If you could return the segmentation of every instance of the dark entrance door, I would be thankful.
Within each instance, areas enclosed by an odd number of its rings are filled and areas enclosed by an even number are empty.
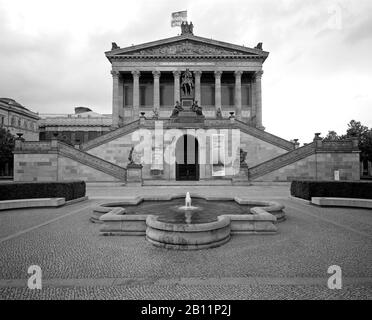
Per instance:
[[[178,139],[176,146],[176,181],[195,181],[199,180],[199,174],[198,151],[198,142],[196,138],[192,136],[188,135],[184,135]]]

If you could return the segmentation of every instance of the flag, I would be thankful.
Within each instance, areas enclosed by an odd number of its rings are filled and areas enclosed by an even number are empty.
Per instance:
[[[182,22],[186,22],[187,20],[187,11],[178,11],[180,12],[176,12],[172,13],[171,18],[171,27],[180,26]]]

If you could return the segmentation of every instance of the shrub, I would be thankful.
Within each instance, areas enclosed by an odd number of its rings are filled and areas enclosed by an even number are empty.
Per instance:
[[[64,182],[26,182],[4,183],[0,183],[0,200],[26,199],[39,198],[50,198],[63,197],[67,201],[85,196],[86,186],[84,181],[66,181]]]
[[[352,181],[293,181],[291,184],[291,195],[300,198],[307,200],[311,200],[312,197],[323,197],[346,198],[351,198],[372,199],[372,182]]]

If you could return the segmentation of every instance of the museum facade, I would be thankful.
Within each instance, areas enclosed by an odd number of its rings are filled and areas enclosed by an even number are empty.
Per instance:
[[[110,62],[113,82],[112,119],[110,130],[101,135],[73,146],[57,139],[34,142],[18,142],[15,154],[15,181],[83,179],[87,181],[121,181],[128,184],[153,185],[175,181],[203,181],[208,184],[247,184],[257,181],[288,181],[299,178],[333,180],[336,172],[342,180],[358,180],[360,176],[358,140],[339,141],[324,141],[317,133],[312,142],[300,148],[296,141],[288,141],[265,131],[262,118],[262,85],[263,65],[269,54],[263,50],[262,42],[252,48],[200,37],[193,34],[193,29],[186,24],[182,29],[181,35],[165,39],[122,48],[113,41],[111,50],[104,53]]]

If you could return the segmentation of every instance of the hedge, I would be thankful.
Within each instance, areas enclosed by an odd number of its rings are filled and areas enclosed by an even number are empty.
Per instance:
[[[307,200],[311,200],[312,197],[322,197],[345,198],[349,198],[372,199],[372,182],[352,181],[293,181],[291,184],[291,189],[290,191],[292,196],[300,198]]]
[[[37,198],[50,198],[63,197],[67,201],[82,197],[84,197],[86,192],[86,186],[84,181],[65,181],[63,182],[24,182],[4,183],[0,183],[0,200],[26,199]]]

